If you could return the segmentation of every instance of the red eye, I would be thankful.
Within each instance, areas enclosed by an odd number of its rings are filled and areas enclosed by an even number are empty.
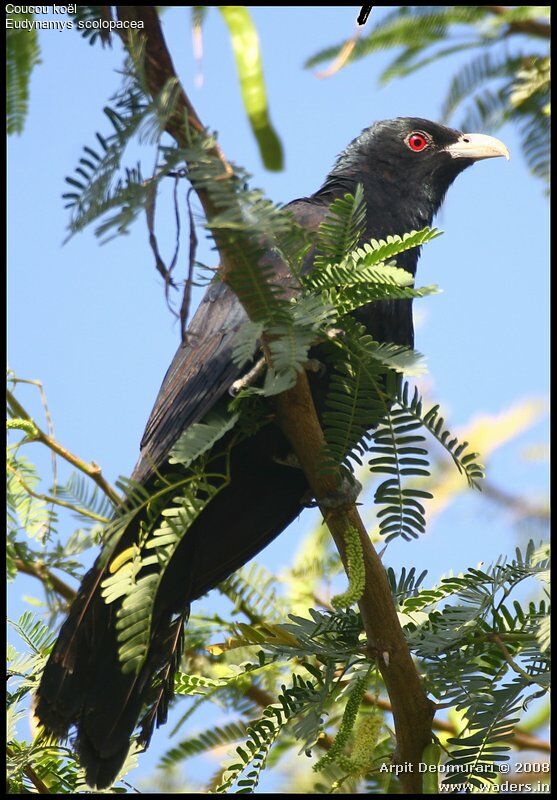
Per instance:
[[[405,142],[410,149],[416,152],[419,152],[425,149],[429,144],[429,140],[423,133],[419,132],[412,132],[405,140]]]

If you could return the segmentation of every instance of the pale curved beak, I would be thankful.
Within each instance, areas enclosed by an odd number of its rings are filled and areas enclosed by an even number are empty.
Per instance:
[[[478,160],[497,157],[505,157],[508,161],[510,158],[510,154],[506,146],[498,139],[494,137],[482,134],[474,134],[464,133],[460,137],[456,142],[444,148],[453,158],[468,158],[474,160]]]

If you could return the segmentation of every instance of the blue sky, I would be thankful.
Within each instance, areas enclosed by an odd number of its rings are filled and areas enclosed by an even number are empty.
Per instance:
[[[40,33],[43,63],[35,69],[31,85],[30,112],[23,135],[10,138],[8,170],[9,294],[9,366],[21,377],[38,378],[44,382],[58,439],[71,450],[100,464],[109,480],[130,472],[137,458],[139,441],[162,378],[180,340],[177,325],[165,306],[161,281],[155,270],[142,219],[129,235],[100,247],[90,228],[63,246],[68,218],[61,199],[65,176],[72,173],[84,145],[93,144],[95,131],[109,131],[102,109],[118,85],[122,51],[117,40],[112,50],[88,46],[75,31]],[[425,248],[417,271],[420,284],[439,283],[443,293],[416,303],[416,347],[427,356],[432,396],[440,402],[452,427],[464,425],[474,414],[496,414],[525,398],[543,398],[548,392],[548,205],[542,184],[527,172],[514,128],[507,126],[498,133],[512,153],[510,164],[501,159],[478,163],[457,179],[436,222],[446,233]],[[253,183],[274,200],[283,203],[317,189],[340,150],[374,120],[413,115],[437,120],[449,75],[463,61],[459,55],[380,89],[376,78],[388,59],[384,54],[366,58],[324,81],[301,67],[306,57],[354,32],[357,7],[256,7],[251,13],[260,35],[272,119],[286,152],[285,171],[273,174],[263,169],[241,102],[228,35],[219,13],[211,8],[204,30],[203,88],[195,88],[188,10],[173,7],[164,14],[164,30],[179,74],[203,122],[216,131],[225,154],[253,174]],[[409,544],[397,543],[388,552],[393,567],[412,564],[430,569],[431,578],[511,552],[516,541],[508,519],[468,492],[439,517],[423,540]],[[548,441],[546,419],[499,450],[488,463],[490,481],[513,492],[543,495],[547,481],[546,465],[522,459],[524,448]],[[309,511],[258,558],[273,568],[287,563],[301,535],[316,518]],[[156,224],[163,256],[170,259],[174,241],[173,214],[163,203]],[[10,616],[17,617],[26,606],[21,596],[39,591],[33,581],[20,579],[11,590]],[[149,773],[167,744],[163,729],[131,780]],[[32,389],[22,389],[17,396],[42,420],[40,406]],[[214,254],[201,235],[198,259],[215,265]],[[49,458],[34,445],[29,452],[48,476]],[[186,271],[187,242],[184,238],[179,270]],[[385,12],[374,8],[372,18]]]

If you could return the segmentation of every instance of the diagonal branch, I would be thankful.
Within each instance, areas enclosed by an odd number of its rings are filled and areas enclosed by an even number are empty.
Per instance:
[[[29,765],[23,766],[23,771],[38,793],[50,793],[50,791],[46,785],[36,773],[34,769]],[[7,754],[8,758],[14,758],[16,754],[8,745],[7,750]]]
[[[551,25],[534,19],[528,20],[517,20],[508,22],[508,30],[512,33],[520,33],[534,36],[540,38],[551,39]],[[512,7],[500,6],[483,6],[487,11],[494,15],[504,17],[512,10]]]
[[[76,456],[67,449],[51,436],[47,434],[39,428],[28,413],[15,397],[12,392],[8,390],[7,395],[8,404],[12,413],[16,417],[33,422],[35,429],[31,438],[42,443],[55,453],[59,455],[72,465],[92,479],[106,495],[114,505],[120,505],[121,499],[116,491],[106,480],[102,474],[100,467],[93,462],[89,463]]]
[[[108,522],[108,519],[87,509],[79,507],[72,503],[62,500],[55,496],[35,492],[25,481],[21,474],[12,465],[8,463],[7,468],[14,475],[24,491],[32,497],[48,504],[56,505],[70,510],[81,515],[102,523]]]
[[[46,588],[50,588],[63,598],[70,604],[76,597],[76,591],[44,566],[36,561],[34,563],[28,562],[18,557],[14,562],[16,569],[21,573],[37,578]]]
[[[502,638],[498,633],[494,632],[488,637],[495,643],[502,653],[506,661],[516,674],[518,674],[531,684],[539,684],[543,689],[547,689],[546,685],[535,680],[535,677],[530,674],[519,665],[513,658],[510,652],[506,646]]]
[[[323,505],[322,512],[345,566],[347,562],[346,543],[350,527],[358,531],[364,556],[365,574],[365,588],[359,604],[370,650],[376,658],[390,698],[397,739],[397,760],[413,765],[413,772],[406,772],[401,776],[406,792],[422,793],[422,780],[417,768],[425,748],[432,738],[431,727],[433,706],[426,696],[421,680],[417,672],[397,616],[385,570],[371,543],[355,505],[351,504],[330,512]],[[296,385],[276,399],[278,421],[300,462],[314,496],[322,499],[337,490],[337,476],[320,473],[319,460],[325,442],[305,372],[299,375]],[[187,145],[187,132],[183,123],[185,115],[196,132],[204,133],[205,129],[177,78],[154,6],[117,6],[117,14],[120,19],[141,21],[145,44],[145,61],[143,66],[151,95],[157,97],[170,80],[174,79],[178,88],[178,98],[174,112],[166,126],[167,131],[181,147]],[[218,231],[213,231],[225,274],[233,274],[235,269],[234,258],[218,235]],[[199,190],[198,195],[210,225],[215,209],[206,192]],[[222,152],[215,150],[213,154],[222,163],[223,177],[232,172]],[[126,47],[130,44],[127,32],[123,29],[120,33]],[[239,296],[249,316],[249,304]]]

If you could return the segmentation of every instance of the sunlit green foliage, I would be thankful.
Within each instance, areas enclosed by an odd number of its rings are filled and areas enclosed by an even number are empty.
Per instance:
[[[7,134],[17,133],[22,134],[28,109],[30,79],[33,69],[40,61],[40,50],[36,30],[16,27],[16,24],[30,24],[34,18],[34,13],[12,13],[6,15],[6,24],[7,32],[6,36],[7,118]]]

